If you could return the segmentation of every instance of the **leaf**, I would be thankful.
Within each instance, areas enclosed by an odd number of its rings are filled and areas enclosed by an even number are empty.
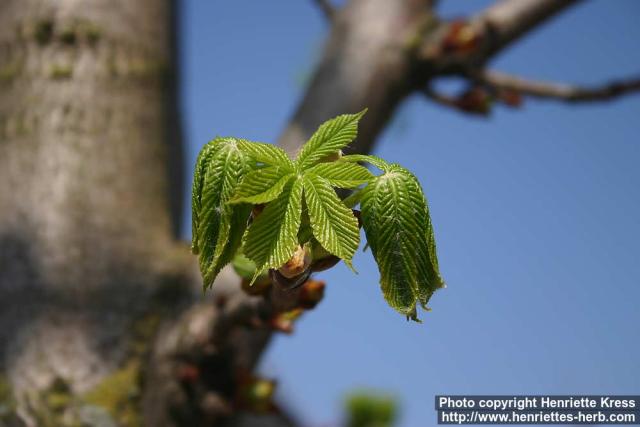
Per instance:
[[[267,164],[265,165],[279,166],[290,171],[294,171],[294,166],[292,161],[288,156],[285,151],[275,145],[238,139],[238,145],[243,152],[257,162]]]
[[[426,304],[435,290],[443,286],[438,267],[433,231],[426,200],[416,177],[405,169],[397,165],[391,165],[386,173],[373,180],[363,191],[361,202],[361,211],[364,230],[380,271],[382,291],[387,302],[395,309],[416,321],[416,305],[418,301],[426,310]]]
[[[297,236],[301,221],[303,187],[301,180],[293,180],[288,183],[279,197],[269,203],[248,229],[244,239],[244,254],[256,263],[257,269],[252,282],[265,270],[271,268],[278,268],[291,258],[298,246]]]
[[[197,233],[194,240],[199,252],[199,263],[205,286],[211,285],[215,277],[223,266],[230,261],[239,245],[245,228],[249,213],[248,207],[234,207],[226,205],[247,168],[247,157],[238,149],[235,139],[218,139],[214,147],[214,152],[210,157],[204,168],[204,178],[200,193],[200,207],[196,206],[199,224],[197,228]]]
[[[353,155],[348,155],[340,157],[340,161],[349,162],[367,162],[371,164],[381,170],[386,171],[390,169],[392,165],[386,161],[378,157],[371,155],[351,154]]]
[[[329,183],[322,178],[311,174],[306,174],[303,179],[304,183],[305,197],[314,237],[326,250],[344,260],[347,265],[352,269],[351,262],[353,256],[359,245],[359,231],[358,222],[351,210],[342,203]]]
[[[201,204],[202,188],[204,184],[204,178],[208,164],[212,157],[216,152],[220,139],[214,139],[205,145],[201,150],[197,158],[192,186],[192,251],[195,255],[199,253],[199,249],[197,243],[198,228],[200,223],[199,219]]]
[[[322,124],[309,140],[302,148],[295,162],[301,170],[305,170],[327,156],[336,153],[354,140],[357,134],[357,128],[360,118],[365,114],[366,110],[359,112],[361,113],[341,115]]]
[[[244,176],[229,203],[246,203],[259,204],[266,203],[278,197],[287,183],[294,175],[286,168],[279,166],[269,166],[252,171]]]
[[[335,161],[337,162],[321,163],[316,165],[309,169],[307,173],[319,176],[329,182],[332,186],[340,188],[354,188],[365,183],[374,176],[364,167],[354,163]]]

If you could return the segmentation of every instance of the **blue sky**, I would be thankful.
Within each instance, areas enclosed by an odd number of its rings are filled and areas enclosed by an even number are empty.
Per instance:
[[[277,337],[261,363],[261,371],[280,380],[280,397],[307,426],[334,426],[340,419],[344,394],[362,386],[392,393],[401,401],[403,427],[435,425],[434,394],[637,394],[640,390],[640,250],[640,167],[640,95],[611,103],[570,106],[554,102],[528,101],[520,111],[497,107],[489,119],[473,118],[435,106],[416,96],[406,101],[376,147],[377,154],[413,170],[422,183],[430,203],[436,234],[441,269],[449,287],[435,294],[422,325],[408,323],[385,304],[378,286],[378,272],[369,252],[355,256],[356,276],[342,265],[318,277],[329,283],[324,303],[299,321],[295,335]],[[218,134],[275,142],[303,92],[301,82],[312,67],[328,28],[310,0],[296,0],[186,0],[182,12],[182,103],[190,173],[200,146]],[[591,0],[565,13],[508,50],[493,63],[494,68],[531,77],[588,84],[639,73],[640,2]],[[463,15],[490,2],[482,1],[441,0],[441,12],[447,16]],[[190,233],[188,201],[185,197],[185,236]]]

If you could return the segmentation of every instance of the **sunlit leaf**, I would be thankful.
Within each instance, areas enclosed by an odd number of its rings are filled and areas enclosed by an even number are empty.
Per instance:
[[[280,166],[270,166],[251,171],[245,175],[236,190],[230,203],[246,203],[261,204],[266,203],[278,197],[287,183],[293,176],[289,170]]]
[[[374,176],[366,168],[355,163],[336,161],[337,162],[320,163],[309,169],[307,173],[319,176],[329,182],[332,186],[340,188],[354,188],[365,183]]]
[[[244,254],[256,263],[257,269],[254,279],[266,269],[280,267],[290,258],[298,247],[298,241],[297,236],[301,221],[302,199],[303,189],[301,180],[293,180],[288,183],[279,197],[268,204],[248,229],[245,236],[244,249]]]
[[[326,250],[344,260],[347,265],[351,267],[351,260],[359,244],[359,231],[358,222],[351,210],[345,206],[337,196],[329,182],[318,176],[307,174],[304,178],[305,199],[314,237]]]
[[[267,165],[277,166],[293,171],[293,163],[284,150],[274,145],[265,143],[246,141],[248,140],[238,139],[238,145],[242,151],[244,153],[257,162],[266,164]]]
[[[363,225],[368,241],[378,265],[381,277],[381,285],[384,297],[393,308],[417,321],[416,306],[418,301],[424,308],[435,290],[443,286],[438,267],[432,226],[425,197],[415,176],[400,166],[392,165],[387,172],[373,180],[363,191],[361,202],[361,209]]]
[[[212,150],[205,165],[198,173],[203,177],[199,197],[194,197],[199,203],[194,206],[198,221],[193,244],[199,254],[199,262],[205,286],[209,286],[213,281],[221,268],[231,260],[240,243],[248,217],[249,211],[247,207],[235,207],[226,205],[243,175],[247,171],[246,156],[240,152],[234,140],[220,138],[206,150]]]
[[[337,153],[344,147],[353,141],[357,135],[358,123],[367,110],[360,112],[361,113],[341,115],[322,124],[309,140],[302,148],[295,162],[301,170],[307,169],[329,155]]]

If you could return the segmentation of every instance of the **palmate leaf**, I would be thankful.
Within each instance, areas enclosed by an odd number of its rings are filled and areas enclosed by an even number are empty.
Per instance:
[[[293,171],[294,167],[293,162],[288,156],[285,151],[278,147],[271,144],[257,142],[253,142],[241,139],[238,139],[238,145],[243,152],[255,161],[263,164],[282,167],[283,169],[287,168]]]
[[[298,240],[297,236],[301,221],[303,188],[301,180],[292,180],[285,187],[279,197],[269,203],[264,210],[257,217],[247,231],[244,238],[244,254],[256,263],[257,269],[252,282],[265,270],[271,268],[278,268],[290,259],[298,246]]]
[[[350,163],[339,161],[336,162],[322,163],[316,165],[309,169],[306,173],[322,177],[331,185],[335,187],[348,189],[357,187],[369,181],[373,176],[366,168],[354,163]]]
[[[278,166],[269,166],[254,170],[245,175],[229,203],[246,203],[261,204],[266,203],[278,197],[287,183],[294,176],[289,168]]]
[[[438,267],[433,231],[426,200],[416,177],[405,169],[396,165],[391,165],[385,173],[375,179],[362,191],[361,208],[363,226],[381,275],[381,287],[386,300],[394,309],[417,321],[416,306],[418,302],[425,308],[428,301],[435,290],[443,286]]]
[[[194,252],[199,254],[199,263],[205,286],[209,287],[222,267],[229,262],[239,245],[245,228],[249,213],[248,207],[238,207],[228,206],[227,203],[243,175],[248,169],[246,157],[239,149],[234,138],[218,138],[203,148],[206,154],[203,158],[206,162],[199,163],[194,174],[193,211],[196,217],[193,241]]]
[[[302,148],[295,161],[300,170],[305,170],[329,155],[334,154],[354,140],[357,134],[358,123],[361,117],[365,114],[366,110],[359,112],[361,113],[341,115],[322,124],[309,140]]]
[[[318,176],[308,173],[303,177],[305,200],[314,237],[326,250],[344,260],[347,265],[352,268],[351,261],[359,243],[359,231],[358,222],[351,210],[343,204],[328,181]]]

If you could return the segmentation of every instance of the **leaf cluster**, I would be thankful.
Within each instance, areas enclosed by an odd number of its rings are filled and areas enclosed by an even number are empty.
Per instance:
[[[373,156],[357,155],[342,155],[342,150],[356,138],[359,121],[366,111],[355,114],[341,115],[322,124],[293,160],[277,146],[235,138],[217,138],[205,145],[199,154],[194,174],[192,198],[192,250],[198,256],[205,287],[211,286],[220,270],[239,252],[255,264],[252,282],[267,270],[281,268],[303,246],[310,246],[315,254],[329,254],[339,258],[351,269],[353,257],[360,243],[359,223],[352,209],[360,203],[362,224],[381,276],[380,282],[385,300],[396,310],[415,320],[417,302],[425,308],[432,293],[443,284],[438,268],[433,230],[425,197],[417,178],[406,169]],[[381,170],[382,174],[375,176],[363,165],[365,161]],[[335,189],[351,190],[351,196],[341,199]]]

